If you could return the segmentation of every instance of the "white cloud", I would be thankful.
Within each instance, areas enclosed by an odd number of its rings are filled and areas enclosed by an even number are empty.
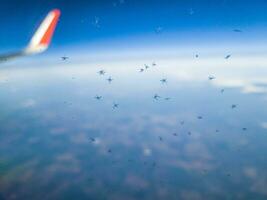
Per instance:
[[[267,129],[267,122],[262,122],[261,125],[262,128]]]
[[[246,177],[251,178],[257,178],[257,173],[258,175],[256,168],[251,167],[248,167],[244,168],[244,173]]]
[[[25,100],[24,102],[22,102],[21,106],[24,108],[28,108],[35,107],[37,103],[36,102],[34,99],[29,99]]]
[[[144,148],[143,150],[143,154],[146,156],[150,156],[152,154],[152,150],[149,148]]]
[[[264,87],[262,87],[254,85],[246,85],[248,86],[244,86],[242,92],[245,93],[266,93],[267,91],[267,89]]]
[[[63,127],[56,127],[58,128],[54,128],[50,130],[50,133],[53,135],[58,135],[66,133],[67,129]]]

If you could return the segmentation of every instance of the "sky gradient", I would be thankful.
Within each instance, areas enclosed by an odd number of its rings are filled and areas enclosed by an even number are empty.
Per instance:
[[[0,35],[0,50],[20,48],[25,46],[43,18],[52,8],[59,8],[62,12],[61,20],[57,28],[55,37],[51,46],[55,48],[75,45],[76,46],[107,40],[111,41],[123,38],[128,38],[129,42],[138,42],[138,38],[142,37],[146,38],[152,42],[160,44],[161,41],[171,40],[200,41],[208,45],[209,41],[224,41],[226,38],[229,43],[239,39],[243,43],[248,40],[257,42],[265,37],[267,21],[267,1],[229,1],[225,0],[207,1],[195,1],[153,0],[138,1],[134,0],[94,1],[85,1],[81,0],[75,1],[49,0],[29,1],[6,1],[1,1],[0,14],[0,20],[2,28]],[[241,29],[242,33],[233,33],[233,29]],[[161,34],[156,35],[158,29]],[[132,38],[137,38],[137,40],[133,40]]]

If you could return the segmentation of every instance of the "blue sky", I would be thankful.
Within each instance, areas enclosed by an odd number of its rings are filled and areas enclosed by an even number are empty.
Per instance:
[[[0,31],[0,50],[2,50],[22,47],[27,43],[34,31],[48,11],[54,8],[58,8],[62,10],[61,20],[56,33],[53,43],[54,47],[58,47],[68,45],[76,45],[104,40],[120,40],[120,38],[147,36],[155,34],[155,30],[161,26],[163,35],[161,38],[169,39],[168,33],[181,33],[185,34],[187,39],[195,39],[199,36],[208,41],[208,36],[204,37],[205,33],[214,32],[231,33],[233,29],[240,29],[244,31],[251,40],[250,32],[253,32],[253,37],[257,38],[257,34],[266,33],[267,17],[267,1],[242,1],[218,0],[214,1],[208,0],[204,1],[190,0],[177,1],[173,0],[146,0],[142,1],[132,0],[126,0],[122,1],[118,0],[110,1],[106,0],[94,1],[90,0],[86,1],[82,0],[71,1],[55,0],[41,0],[35,1],[31,0],[23,1],[15,0],[7,1],[1,1],[0,12],[0,18],[1,26],[6,27]],[[180,35],[173,34],[171,37],[176,40]],[[99,22],[97,26],[94,23],[96,18]],[[232,40],[237,39],[233,36]]]

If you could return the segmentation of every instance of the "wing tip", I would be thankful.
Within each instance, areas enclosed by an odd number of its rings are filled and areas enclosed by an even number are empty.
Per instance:
[[[61,14],[61,13],[60,9],[54,8],[56,9],[51,10],[50,13],[51,11],[54,15],[59,17]]]
[[[61,12],[59,9],[54,9],[50,11],[47,16],[43,21],[34,35],[28,47],[26,52],[29,53],[39,53],[45,51],[49,46],[52,38],[59,19]]]

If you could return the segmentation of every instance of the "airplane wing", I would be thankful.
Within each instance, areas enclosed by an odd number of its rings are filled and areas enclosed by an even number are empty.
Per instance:
[[[9,60],[14,58],[23,56],[32,55],[44,52],[49,46],[58,21],[59,19],[60,14],[60,10],[56,9],[48,13],[48,14],[39,27],[33,36],[28,45],[25,49],[22,50],[17,52],[0,55],[0,62],[8,61]]]

